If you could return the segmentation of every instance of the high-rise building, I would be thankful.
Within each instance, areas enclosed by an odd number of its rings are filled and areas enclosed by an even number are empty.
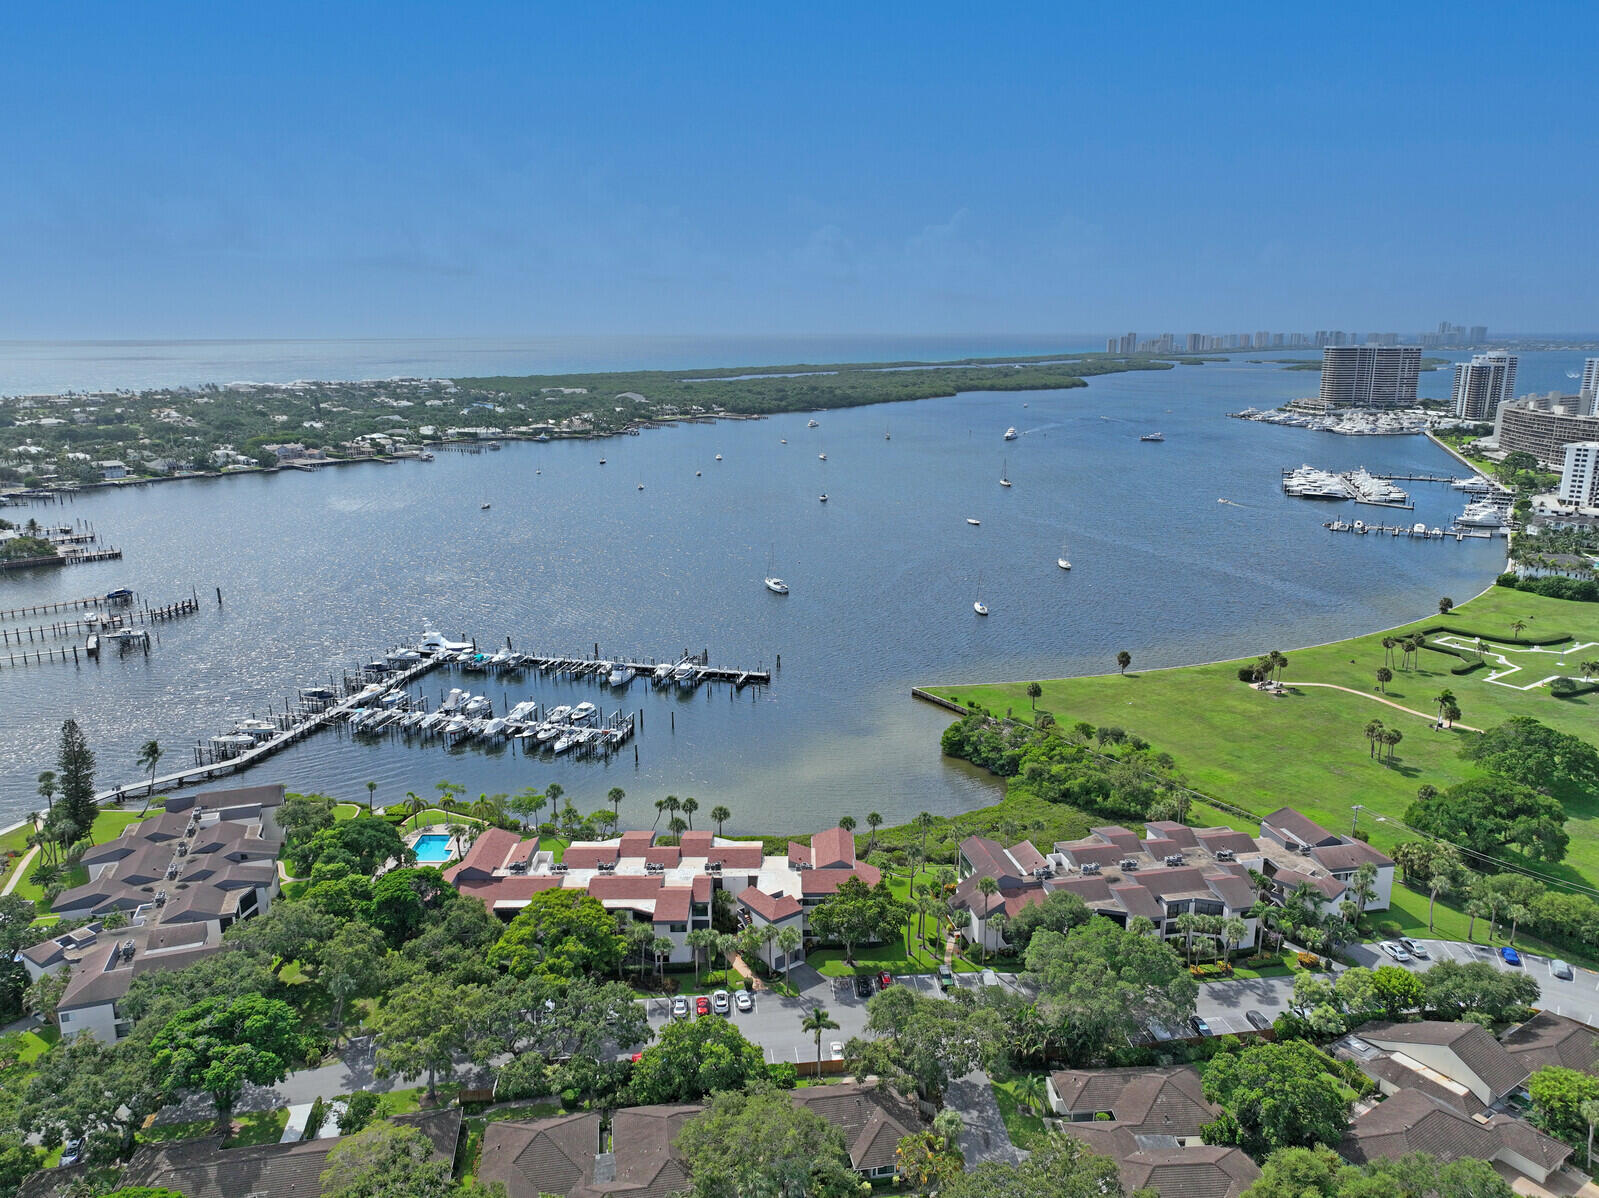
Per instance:
[[[1186,347],[1188,352],[1192,353],[1201,351],[1204,347],[1203,342],[1204,339],[1202,334],[1194,333],[1189,333],[1186,339]]]
[[[1518,360],[1517,356],[1503,351],[1474,355],[1469,363],[1457,363],[1454,369],[1453,392],[1453,411],[1457,418],[1469,420],[1493,420],[1500,404],[1513,397]]]
[[[1123,354],[1132,354],[1137,351],[1138,342],[1136,333],[1132,332],[1127,332],[1120,340],[1120,352]]]
[[[1599,507],[1599,440],[1568,443],[1564,448],[1564,460],[1558,496],[1563,503],[1580,507]]]
[[[1408,407],[1415,405],[1420,359],[1420,347],[1386,347],[1367,345],[1337,346],[1324,347],[1320,394],[1322,401],[1334,407]]]
[[[1599,415],[1599,358],[1587,358],[1585,362],[1579,394],[1582,399],[1587,401],[1587,415]]]
[[[1469,332],[1469,343],[1473,345],[1479,345],[1487,341],[1488,330],[1486,326],[1472,326]]]
[[[1575,442],[1599,440],[1599,416],[1585,414],[1583,402],[1577,396],[1551,392],[1544,395],[1529,395],[1502,404],[1497,412],[1493,441],[1502,452],[1529,452],[1545,469],[1559,469],[1563,462],[1565,446]]]
[[[1254,348],[1260,349],[1269,347],[1270,343],[1270,333],[1265,331],[1257,331],[1254,336]]]

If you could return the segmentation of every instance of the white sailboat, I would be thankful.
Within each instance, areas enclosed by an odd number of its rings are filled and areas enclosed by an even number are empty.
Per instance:
[[[1008,471],[1006,462],[1002,458],[1002,470],[1000,480],[1000,486],[1008,488],[1012,486],[1011,482],[1008,478]]]
[[[979,574],[977,591],[979,596],[974,602],[973,607],[974,612],[980,616],[989,616],[989,607],[980,599],[981,589],[981,580]]]
[[[775,594],[782,595],[787,595],[790,589],[784,580],[776,575],[773,566],[773,554],[769,552],[768,564],[764,584],[767,589]]]

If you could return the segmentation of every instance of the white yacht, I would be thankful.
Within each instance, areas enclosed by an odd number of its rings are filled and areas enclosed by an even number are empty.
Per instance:
[[[668,681],[673,670],[673,665],[669,663],[662,663],[655,668],[652,674],[651,680],[653,685],[661,685]]]
[[[1057,560],[1057,564],[1058,568],[1067,572],[1072,568],[1070,560],[1063,554]]]
[[[470,642],[453,642],[444,638],[430,626],[425,626],[423,635],[418,648],[439,652],[461,652],[472,649]]]
[[[599,713],[596,705],[585,700],[573,708],[570,719],[573,724],[585,723],[594,718]]]
[[[550,711],[548,715],[548,722],[554,724],[558,724],[566,722],[572,713],[572,708],[568,705],[561,705]]]
[[[783,579],[776,577],[765,577],[764,584],[767,589],[772,592],[779,595],[788,595],[790,588]]]
[[[980,519],[969,517],[965,521],[970,525],[975,526],[979,526],[981,522]]]
[[[1505,518],[1503,510],[1495,504],[1484,501],[1469,503],[1462,513],[1456,519],[1456,524],[1475,527],[1495,528],[1504,526]]]
[[[1016,428],[1012,426],[1005,431],[1003,438],[1006,441],[1013,441],[1017,439],[1019,435]]]
[[[814,419],[809,419],[807,427],[810,428],[814,428],[818,427],[818,422]]]
[[[979,598],[973,602],[973,609],[976,614],[985,617],[989,615],[989,607]],[[981,589],[981,581],[979,575],[977,591],[980,597]]]
[[[1140,438],[1140,442],[1163,442],[1165,438],[1163,434],[1159,432],[1143,434]]]
[[[823,503],[828,502],[828,496],[825,492],[819,495],[819,501]]]
[[[693,688],[699,682],[697,665],[688,659],[679,663],[673,670],[672,678],[680,687]]]
[[[825,452],[817,454],[820,461],[827,461],[827,456]]]
[[[723,456],[719,453],[714,456],[714,460],[719,462],[723,460]]]
[[[635,678],[637,673],[634,668],[624,663],[616,663],[607,676],[607,683],[614,688],[627,686]]]

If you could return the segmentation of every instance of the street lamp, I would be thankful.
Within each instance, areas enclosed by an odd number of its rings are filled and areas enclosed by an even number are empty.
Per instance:
[[[1359,812],[1366,809],[1364,805],[1356,803],[1351,807],[1352,815],[1351,836],[1354,836],[1358,827],[1358,818]]]

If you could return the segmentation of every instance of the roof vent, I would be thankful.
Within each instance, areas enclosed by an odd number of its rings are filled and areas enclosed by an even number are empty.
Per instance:
[[[1233,861],[1235,858],[1235,852],[1231,849],[1224,848],[1216,850],[1214,855],[1216,860],[1221,861]]]
[[[120,956],[124,960],[131,960],[135,954],[136,948],[136,941],[130,938],[122,941],[119,947]]]

